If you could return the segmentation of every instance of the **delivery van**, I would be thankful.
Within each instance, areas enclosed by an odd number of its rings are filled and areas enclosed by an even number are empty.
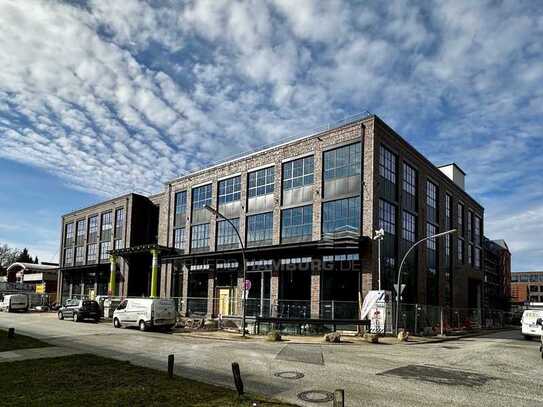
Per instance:
[[[0,305],[0,309],[4,311],[10,312],[17,311],[24,311],[24,312],[28,311],[29,305],[28,300],[28,296],[25,294],[9,294],[5,295]]]
[[[159,328],[172,329],[176,323],[176,309],[174,299],[138,298],[129,298],[122,301],[113,313],[113,323],[115,328],[119,328],[123,326],[137,326],[140,330],[144,331],[151,328]]]
[[[543,309],[529,309],[524,311],[521,320],[522,327],[521,329],[525,339],[532,339],[533,336],[539,338],[543,333],[541,324],[538,324],[538,320],[543,319]]]

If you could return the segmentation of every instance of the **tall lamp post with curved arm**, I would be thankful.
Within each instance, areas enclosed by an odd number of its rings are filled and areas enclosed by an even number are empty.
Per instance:
[[[245,290],[246,278],[246,263],[245,248],[241,237],[237,229],[230,219],[226,217],[217,210],[209,205],[205,205],[204,208],[216,216],[224,220],[230,224],[236,233],[239,240],[241,250],[242,258],[243,284],[242,291],[243,289],[242,302],[242,337],[245,337],[246,325],[246,294]]]
[[[425,238],[421,239],[412,245],[404,255],[399,268],[398,273],[396,295],[396,307],[395,330],[395,334],[398,335],[398,325],[400,310],[400,302],[401,272],[404,264],[408,256],[413,250],[416,247],[423,242],[432,239],[444,236],[450,234],[455,233],[457,229],[453,229],[448,231],[425,237]]]

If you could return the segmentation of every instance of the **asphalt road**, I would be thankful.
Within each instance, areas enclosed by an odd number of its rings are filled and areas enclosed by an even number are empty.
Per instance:
[[[166,370],[167,354],[175,354],[176,374],[211,383],[232,386],[231,362],[235,361],[239,363],[247,392],[261,393],[303,406],[332,406],[331,402],[324,403],[304,402],[297,397],[299,393],[312,390],[332,392],[336,389],[345,389],[346,406],[427,406],[443,405],[456,406],[541,406],[543,402],[543,361],[540,356],[538,341],[525,341],[517,330],[441,343],[417,345],[371,345],[367,344],[315,345],[272,343],[250,340],[242,342],[195,338],[152,332],[142,332],[132,329],[114,329],[110,324],[78,323],[57,320],[54,314],[14,314],[0,313],[0,328],[15,327],[17,331],[52,343],[159,369]],[[302,373],[303,377],[296,379],[294,373],[287,373],[280,377],[282,372]]]

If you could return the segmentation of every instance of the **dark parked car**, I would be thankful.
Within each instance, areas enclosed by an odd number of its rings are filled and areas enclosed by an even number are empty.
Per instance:
[[[71,319],[75,322],[81,321],[86,319],[90,319],[98,322],[100,318],[100,309],[99,305],[96,301],[86,300],[71,299],[66,301],[65,305],[59,309],[58,313],[58,317],[60,320],[67,319]]]

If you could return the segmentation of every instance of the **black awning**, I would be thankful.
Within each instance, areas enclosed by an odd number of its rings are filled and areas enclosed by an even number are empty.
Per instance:
[[[354,237],[341,237],[334,239],[325,239],[317,241],[304,242],[256,247],[249,247],[245,249],[247,260],[259,258],[296,257],[323,256],[328,254],[347,253],[359,253],[362,246],[369,238],[360,236]],[[161,262],[176,261],[181,261],[188,262],[205,259],[213,260],[224,259],[241,259],[241,249],[226,250],[217,252],[207,252],[191,253],[185,254],[180,251],[173,249],[173,253],[167,254],[163,254],[161,258]]]
[[[157,244],[144,244],[125,248],[112,250],[108,251],[108,254],[123,257],[130,257],[131,255],[144,254],[149,254],[153,250],[159,250],[161,257],[166,255],[170,256],[175,255],[183,252],[173,248],[164,246]]]

